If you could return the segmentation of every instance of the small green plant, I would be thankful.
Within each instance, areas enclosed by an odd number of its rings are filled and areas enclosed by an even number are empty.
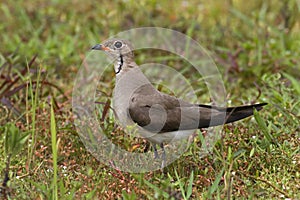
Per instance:
[[[13,123],[8,123],[4,126],[5,140],[5,153],[7,157],[11,157],[11,158],[18,154],[21,150],[24,144],[27,140],[29,136],[29,133],[27,132],[21,132],[19,128]]]
[[[4,138],[5,136],[4,142],[5,150],[6,166],[4,170],[4,177],[2,183],[2,187],[1,192],[2,196],[6,198],[9,194],[8,183],[10,179],[9,175],[11,159],[12,159],[18,154],[19,154],[22,149],[24,144],[27,140],[29,136],[29,132],[21,132],[19,128],[13,123],[10,122],[1,127],[1,132],[4,132]]]
[[[185,184],[181,181],[179,176],[176,170],[175,169],[175,173],[180,189],[181,193],[184,199],[186,200],[190,199],[190,198],[192,194],[192,190],[194,178],[194,171],[191,171],[191,172],[188,185],[185,188]]]

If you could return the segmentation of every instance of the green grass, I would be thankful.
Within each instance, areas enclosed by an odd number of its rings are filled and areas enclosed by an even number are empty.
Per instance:
[[[300,198],[300,71],[300,4],[297,0],[283,1],[208,1],[200,4],[195,1],[133,1],[104,1],[100,3],[93,1],[42,1],[28,2],[7,0],[0,5],[0,153],[4,159],[0,159],[0,198],[12,199],[147,199],[257,199]],[[255,102],[267,102],[268,106],[252,118],[224,126],[221,139],[217,141],[212,153],[202,158],[199,154],[205,130],[197,135],[190,147],[180,158],[170,165],[165,170],[139,174],[126,173],[105,165],[92,156],[85,148],[75,128],[71,104],[72,90],[76,74],[90,47],[119,32],[133,27],[157,26],[174,29],[188,35],[199,42],[209,50],[221,73],[226,88],[229,105],[249,104]],[[142,139],[126,137],[120,128],[115,129],[113,112],[102,105],[97,105],[99,118],[107,134],[113,142],[130,151],[143,152],[149,148],[149,144]],[[174,68],[188,64],[162,52],[138,51],[136,60],[141,64],[148,61],[149,57],[155,56],[152,61],[168,64]],[[98,100],[109,104],[114,85],[114,75],[112,69],[104,73],[98,88],[102,95]],[[185,68],[180,72],[188,77],[200,100],[206,103],[210,101],[199,76]],[[103,118],[103,110],[107,111]],[[189,42],[184,48],[189,48]]]
[[[50,122],[51,142],[52,146],[53,164],[53,175],[52,192],[52,199],[54,200],[58,199],[58,194],[57,177],[57,145],[59,142],[58,143],[56,136],[57,138],[56,124],[54,111],[53,106],[53,101],[51,98],[51,103],[50,118]],[[65,194],[63,193],[62,193],[63,195]]]

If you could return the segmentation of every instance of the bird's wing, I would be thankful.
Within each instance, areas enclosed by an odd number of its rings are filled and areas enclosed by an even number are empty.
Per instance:
[[[171,96],[161,93],[149,85],[149,89],[146,85],[145,88],[141,88],[142,91],[137,91],[132,97],[129,108],[129,117],[140,126],[149,131],[159,133],[181,130],[188,130],[220,125],[236,121],[247,117],[253,115],[253,108],[259,110],[266,104],[258,104],[246,106],[224,108],[206,105],[191,104]]]

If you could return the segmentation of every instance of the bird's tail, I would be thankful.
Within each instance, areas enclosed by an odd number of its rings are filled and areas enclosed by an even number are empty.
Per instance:
[[[210,118],[200,118],[200,122],[198,128],[206,128],[210,126],[215,126],[233,122],[243,119],[252,115],[253,115],[253,110],[255,109],[258,111],[262,109],[267,103],[259,103],[261,104],[256,104],[243,106],[233,107],[226,107],[228,108],[214,106],[204,105],[199,105],[201,109],[201,107],[210,109]]]
[[[225,123],[229,123],[243,119],[252,115],[253,115],[253,109],[255,109],[258,111],[262,109],[263,107],[264,106],[268,104],[266,103],[259,103],[261,104],[245,105],[247,106],[230,107],[226,108],[226,116]]]

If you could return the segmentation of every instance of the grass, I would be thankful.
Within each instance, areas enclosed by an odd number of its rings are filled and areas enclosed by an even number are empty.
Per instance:
[[[273,199],[283,198],[300,199],[300,194],[300,88],[300,46],[299,1],[209,1],[201,3],[194,1],[138,1],[105,1],[100,3],[92,1],[42,1],[28,2],[7,0],[0,5],[0,53],[0,151],[4,159],[0,159],[0,197],[4,199],[183,199]],[[268,106],[252,118],[224,126],[221,139],[214,145],[213,153],[202,158],[199,154],[205,129],[197,135],[187,151],[163,172],[159,171],[137,174],[123,172],[101,163],[87,151],[75,129],[71,104],[72,90],[76,74],[90,47],[121,31],[136,27],[155,26],[171,28],[191,36],[209,50],[222,75],[227,93],[228,105],[248,104],[255,102],[268,102]],[[99,120],[113,142],[130,151],[143,152],[149,150],[149,145],[146,141],[136,138],[125,138],[121,128],[115,127],[113,114],[109,106],[114,84],[113,68],[104,74],[99,87],[102,95],[98,100],[106,104],[98,104]],[[162,52],[140,51],[137,55],[137,62],[144,63],[152,54],[159,62],[175,67],[187,64]],[[201,77],[182,68],[182,73],[188,78],[202,101],[209,104],[209,97],[199,81]]]
[[[58,194],[57,177],[57,148],[57,144],[59,144],[56,137],[57,133],[56,128],[56,124],[54,111],[53,106],[53,101],[51,98],[51,103],[50,118],[50,122],[51,142],[52,146],[53,164],[53,173],[52,194],[52,199],[58,199]],[[64,194],[63,192],[62,194]]]

